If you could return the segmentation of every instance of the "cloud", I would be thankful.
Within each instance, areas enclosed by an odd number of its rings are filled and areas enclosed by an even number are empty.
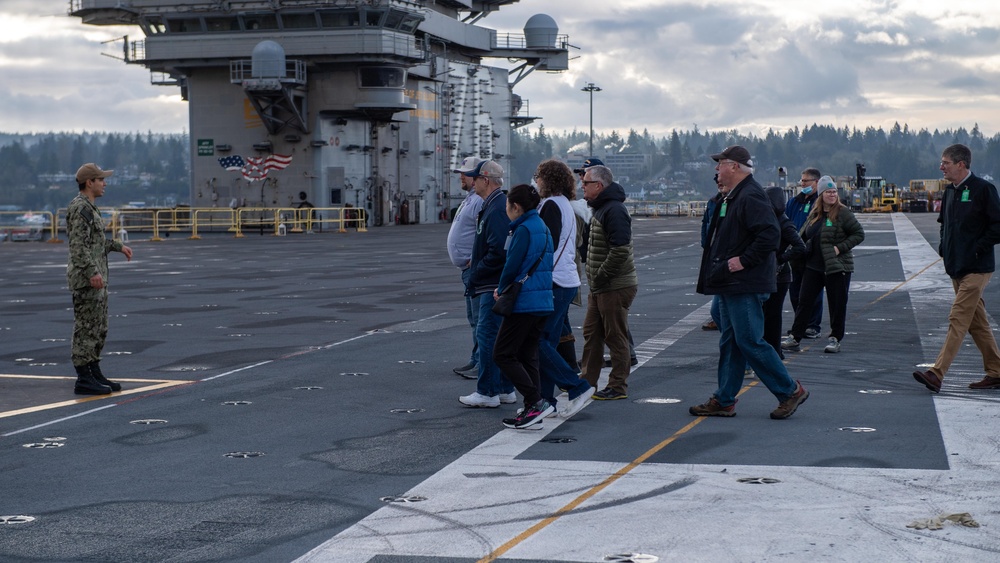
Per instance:
[[[946,128],[977,120],[984,131],[1000,131],[1000,110],[992,93],[1000,91],[1000,5],[993,0],[965,0],[960,3],[934,3],[921,0],[829,0],[807,3],[796,0],[636,0],[551,0],[508,5],[481,21],[481,25],[518,34],[529,17],[541,11],[551,15],[578,50],[571,50],[570,71],[556,75],[535,72],[517,86],[516,92],[529,100],[531,114],[544,116],[545,127],[554,130],[588,129],[590,97],[579,89],[592,80],[604,90],[594,94],[594,126],[600,131],[642,129],[661,135],[697,124],[703,130],[773,127],[779,131],[813,122],[860,126],[909,122],[911,127]],[[88,26],[65,14],[66,2],[5,0],[0,5],[0,100],[8,109],[3,128],[22,130],[148,130],[178,132],[187,128],[187,105],[178,99],[178,88],[151,86],[147,69],[101,56],[121,45],[101,43],[125,34],[140,35],[135,28]],[[505,59],[485,59],[485,65],[510,67]]]
[[[544,75],[528,77],[517,89],[533,101],[533,111],[545,117],[546,126],[555,129],[585,128],[586,97],[576,93],[583,80],[592,80],[606,90],[595,96],[595,107],[604,108],[613,119],[595,121],[595,127],[607,131],[606,121],[623,122],[661,134],[696,123],[703,129],[773,126],[779,130],[812,122],[856,125],[921,119],[910,126],[951,127],[968,117],[941,111],[955,87],[984,93],[1000,89],[1000,57],[996,56],[1000,7],[992,2],[963,3],[960,8],[910,0],[835,0],[810,4],[765,0],[736,3],[713,0],[703,3],[681,1],[633,2],[626,6],[579,0],[574,11],[558,12],[565,2],[555,1],[544,7],[582,51],[571,67],[573,89]],[[540,8],[521,3],[486,19],[485,26],[514,20]],[[1000,114],[985,97],[977,118],[983,128],[1000,129]],[[922,122],[937,110],[937,123]]]

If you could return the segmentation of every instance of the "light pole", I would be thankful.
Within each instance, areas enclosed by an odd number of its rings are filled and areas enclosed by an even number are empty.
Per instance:
[[[588,157],[592,157],[594,155],[593,146],[593,97],[594,92],[599,92],[603,90],[592,82],[589,82],[581,91],[589,92],[590,96],[590,125],[589,148],[589,153]]]

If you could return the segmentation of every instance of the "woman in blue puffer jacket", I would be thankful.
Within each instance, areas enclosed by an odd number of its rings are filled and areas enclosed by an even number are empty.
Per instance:
[[[513,418],[504,419],[503,424],[510,428],[525,428],[537,424],[554,411],[554,407],[542,398],[539,389],[539,371],[538,346],[546,317],[553,312],[552,276],[553,262],[553,244],[550,232],[538,214],[539,194],[531,185],[521,184],[511,189],[507,196],[507,214],[511,221],[506,250],[506,261],[494,297],[497,298],[527,275],[528,271],[535,267],[534,273],[525,280],[513,308],[513,313],[503,319],[496,338],[493,356],[494,361],[524,398],[524,408]]]

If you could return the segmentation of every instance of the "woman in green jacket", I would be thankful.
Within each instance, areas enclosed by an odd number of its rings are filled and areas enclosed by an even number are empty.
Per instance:
[[[838,353],[845,333],[845,323],[850,281],[854,266],[852,249],[865,239],[864,231],[852,212],[841,203],[835,184],[828,175],[819,179],[818,188],[820,200],[810,213],[800,232],[806,247],[805,266],[799,298],[799,306],[796,310],[791,333],[781,345],[784,350],[797,351],[812,315],[816,297],[820,290],[826,288],[831,330],[828,344],[823,351],[830,353]]]

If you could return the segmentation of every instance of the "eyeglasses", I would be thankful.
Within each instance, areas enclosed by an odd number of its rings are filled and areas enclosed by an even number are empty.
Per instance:
[[[811,183],[818,182],[818,179],[806,178],[804,178],[800,180],[800,184],[804,184],[803,185]]]
[[[591,180],[583,180],[582,183],[585,186],[591,184],[599,184],[600,182],[601,181]]]
[[[943,160],[940,163],[941,166],[948,166],[956,164],[957,163],[953,161]]]

